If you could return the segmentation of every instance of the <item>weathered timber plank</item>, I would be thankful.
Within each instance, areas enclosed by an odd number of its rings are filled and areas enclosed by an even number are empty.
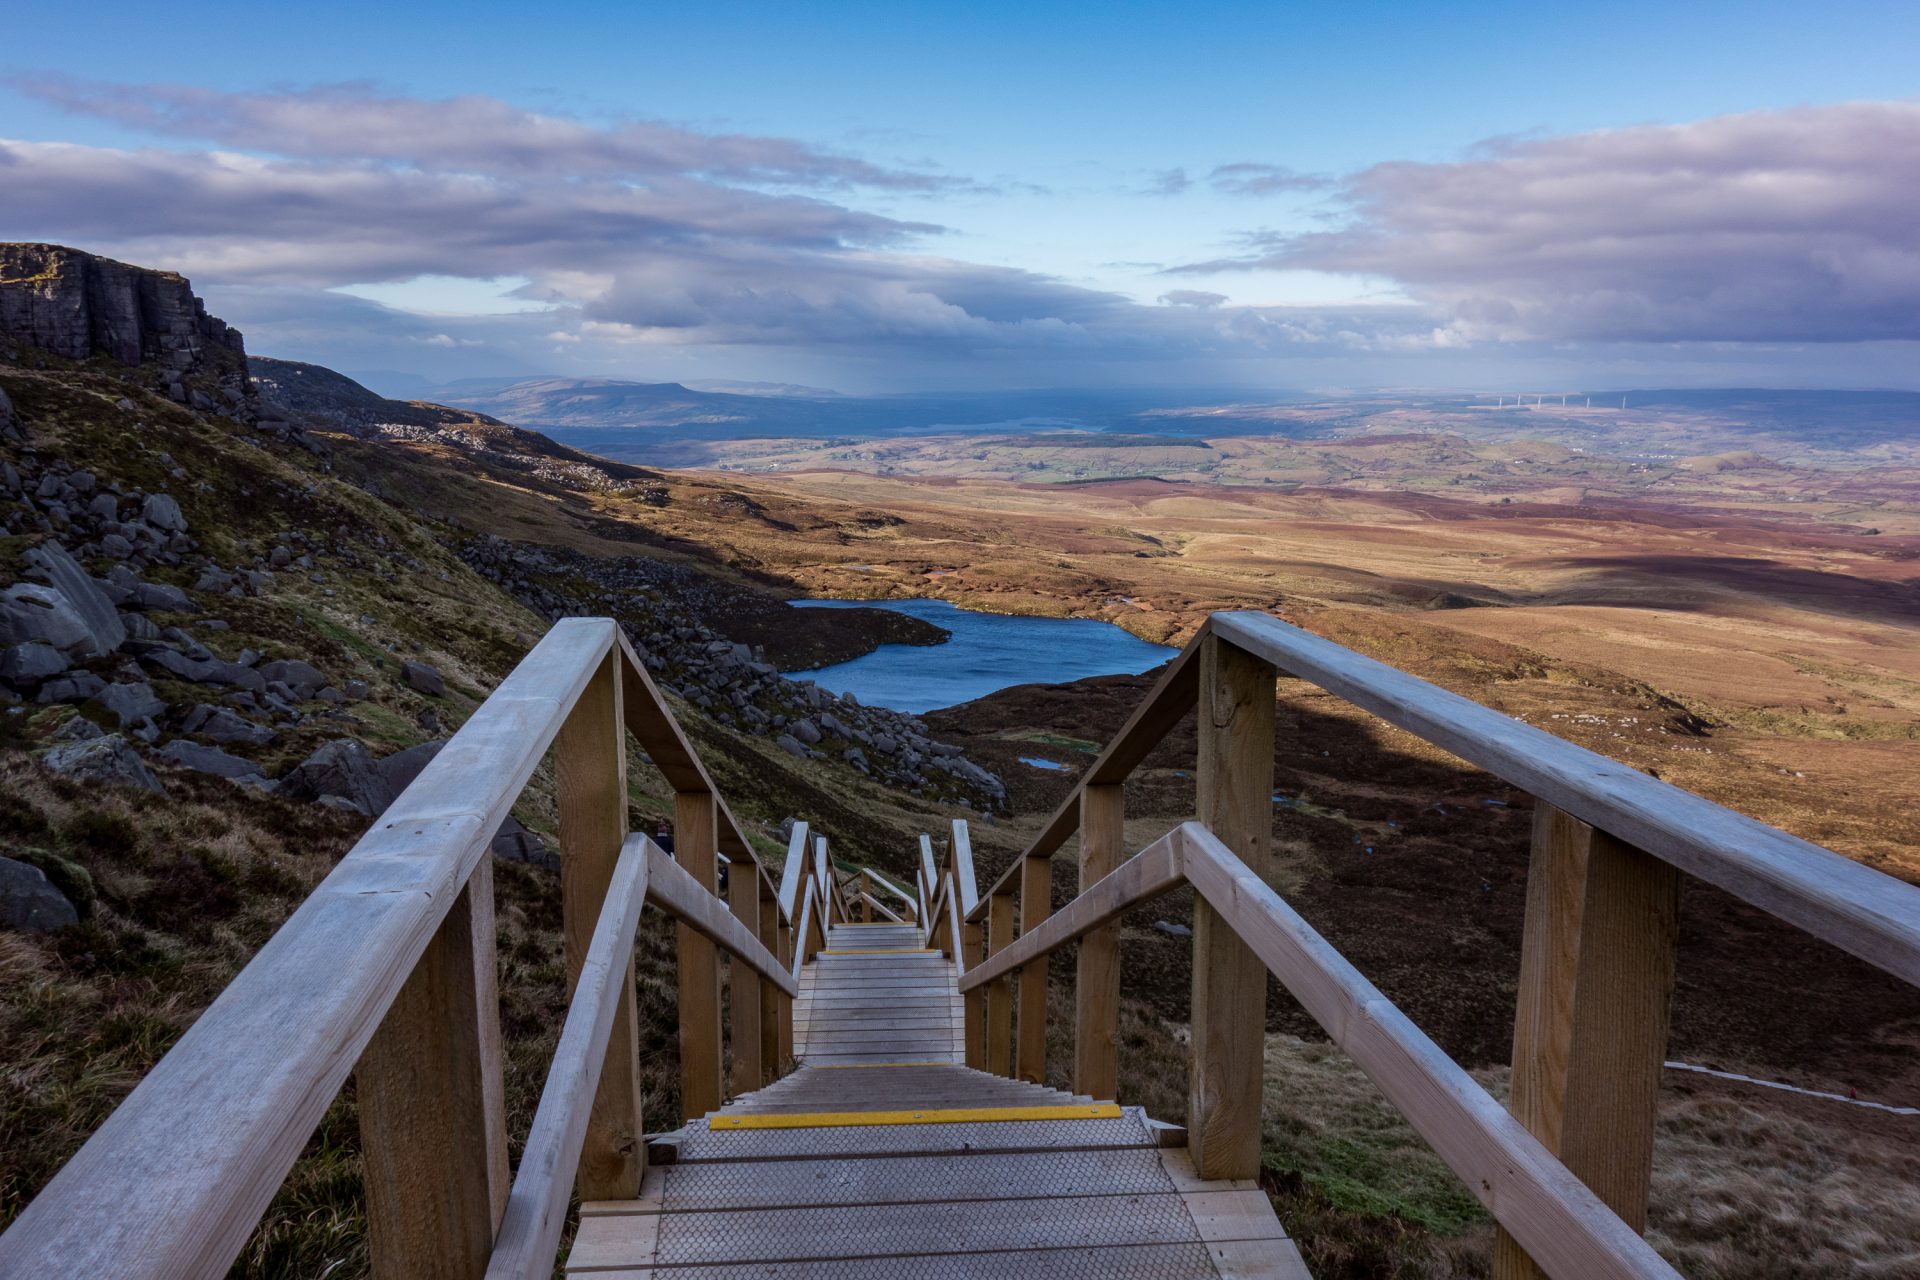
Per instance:
[[[1120,926],[1111,923],[1094,928],[1081,936],[1076,956],[1074,1085],[1077,1091],[1099,1098],[1118,1097],[1118,1024],[1120,985]],[[1082,787],[1078,887],[1082,895],[1125,861],[1124,830],[1124,783],[1101,783]]]
[[[1080,826],[1080,793],[1083,786],[1124,783],[1136,767],[1194,707],[1199,684],[1199,666],[1195,656],[1208,632],[1204,627],[1178,656],[1142,700],[1132,714],[1028,848],[988,890],[981,901],[1007,889],[1021,862],[1031,857],[1051,857]],[[966,906],[966,919],[978,919],[980,912],[975,903]]]
[[[717,948],[709,936],[694,928],[686,916],[710,905],[717,912],[718,854],[717,811],[713,794],[707,791],[676,791],[675,860],[698,888],[675,914],[679,919],[676,929],[678,1015],[683,1119],[694,1119],[719,1106],[724,1098],[721,993]],[[656,898],[668,891],[668,876],[650,874]]]
[[[1196,822],[1181,828],[1188,877],[1201,897],[1253,948],[1268,967],[1533,1258],[1556,1277],[1675,1280],[1676,1273],[1512,1116],[1414,1025],[1225,846]]]
[[[111,1276],[131,1257],[159,1274],[225,1274],[479,862],[491,838],[611,643],[614,627],[604,620],[576,619],[558,622],[128,1097],[0,1237],[0,1274],[46,1275],[50,1266],[76,1274]]]
[[[579,979],[618,863],[627,828],[626,767],[621,661],[611,651],[581,696],[555,741],[555,788],[560,824],[563,923],[570,996]],[[600,1074],[579,1168],[580,1195],[591,1199],[626,1197],[636,1192],[644,1171],[645,1153],[641,1134],[636,1027],[629,958],[625,996],[618,1002],[607,1046],[608,1062]]]
[[[1267,980],[1261,960],[1205,900],[1195,900],[1193,915],[1189,1145],[1197,1168],[1209,1178],[1251,1177],[1259,1171]],[[1214,635],[1199,646],[1198,739],[1196,810],[1198,820],[1258,876],[1270,879],[1276,673],[1270,663]]]
[[[1546,803],[1536,807],[1516,1020],[1510,1110],[1537,1138],[1629,1225],[1644,1232],[1652,1168],[1656,1105],[1666,1049],[1678,927],[1679,872]],[[1494,1275],[1500,1280],[1544,1280],[1544,1274],[1504,1230],[1496,1238]]]
[[[1182,881],[1177,828],[1148,846],[1052,916],[1035,931],[1014,941],[1004,952],[998,951],[970,968],[957,984],[963,996],[995,981],[1014,968],[1031,963],[1124,913],[1134,906],[1177,887]]]
[[[487,1280],[537,1280],[550,1275],[561,1238],[590,1119],[589,1099],[595,1098],[622,1003],[631,1000],[633,938],[645,900],[648,860],[640,849],[630,845],[622,850],[586,957],[575,984],[575,998],[569,1008],[486,1272]],[[436,1187],[459,1170],[449,1166],[424,1177],[427,1186]]]
[[[1527,793],[1912,983],[1920,984],[1920,888],[1901,881],[1383,664],[1263,614],[1216,613],[1209,625],[1292,674],[1306,679],[1508,781]]]
[[[482,861],[402,989],[356,1069],[372,1270],[377,1277],[419,1277],[470,1280],[484,1273],[506,1187],[504,1108],[496,1115],[489,1106],[488,1076],[500,1073],[496,1001],[482,1004],[481,971],[491,980],[494,965],[491,866]]]
[[[1035,1083],[1045,1080],[1046,1072],[1047,990],[1048,970],[1044,962],[1022,966],[1018,979],[1015,1072],[1019,1078]],[[1052,887],[1051,863],[1046,859],[1032,858],[1025,861],[1020,879],[1020,929],[1023,936],[1038,929],[1052,913],[1051,891]]]

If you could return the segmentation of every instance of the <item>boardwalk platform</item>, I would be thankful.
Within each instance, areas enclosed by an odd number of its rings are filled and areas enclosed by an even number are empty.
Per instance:
[[[662,1148],[637,1200],[586,1203],[568,1266],[568,1275],[686,1280],[986,1280],[999,1277],[1300,1278],[1309,1274],[1253,1181],[1202,1182],[1177,1143],[1180,1130],[1152,1122],[1141,1110],[971,1070],[962,1065],[962,1016],[952,965],[911,926],[835,925],[819,958],[802,971],[794,1034],[800,1070],[689,1125]]]

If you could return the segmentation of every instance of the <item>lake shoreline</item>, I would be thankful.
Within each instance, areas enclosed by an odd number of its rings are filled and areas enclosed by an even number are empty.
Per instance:
[[[810,610],[884,610],[901,613],[948,632],[948,639],[930,646],[882,645],[862,657],[816,669],[806,677],[834,693],[850,693],[862,702],[912,714],[958,705],[1017,685],[1069,683],[1092,676],[1139,673],[1164,663],[1178,651],[1143,640],[1112,623],[1090,618],[1064,618],[972,610],[938,597],[910,597],[885,600],[796,599],[788,604]]]

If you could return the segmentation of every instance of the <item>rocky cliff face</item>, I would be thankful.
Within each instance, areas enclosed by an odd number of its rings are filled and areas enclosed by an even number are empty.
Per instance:
[[[208,313],[186,279],[178,274],[136,267],[63,246],[33,243],[0,244],[0,346],[35,349],[73,362],[101,358],[151,371],[154,385],[175,402],[252,419],[254,401],[241,334]]]

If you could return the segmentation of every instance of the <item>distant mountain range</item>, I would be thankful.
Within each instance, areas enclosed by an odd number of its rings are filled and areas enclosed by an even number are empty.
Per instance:
[[[1743,447],[1846,452],[1920,440],[1920,392],[1732,389],[1630,389],[1588,392],[1555,393],[1517,407],[1512,393],[1503,397],[1507,412],[1496,412],[1494,395],[1416,390],[1315,395],[1224,390],[1030,390],[857,396],[796,384],[714,381],[689,384],[578,377],[488,378],[433,384],[392,374],[368,374],[364,380],[406,399],[364,405],[374,414],[402,406],[407,418],[436,412],[427,401],[542,432],[570,447],[608,458],[662,465],[707,465],[713,446],[744,440],[853,440],[936,434],[1004,436],[1066,431],[1158,437],[1218,438],[1256,435],[1318,440],[1388,430],[1442,431],[1478,438],[1534,438],[1609,452],[1698,452]]]

